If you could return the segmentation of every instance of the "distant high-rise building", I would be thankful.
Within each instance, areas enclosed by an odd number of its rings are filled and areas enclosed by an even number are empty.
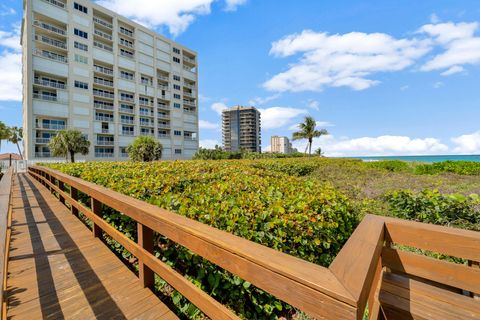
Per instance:
[[[89,155],[83,158],[87,160],[128,160],[126,148],[138,136],[152,136],[160,140],[163,146],[162,159],[190,159],[198,148],[198,79],[197,74],[198,62],[196,52],[90,1],[84,0],[24,0],[24,13],[22,27],[23,67],[23,95],[24,143],[26,159],[41,160],[53,157],[47,145],[60,129],[79,129],[91,143]]]
[[[261,152],[261,135],[260,112],[254,107],[235,106],[222,112],[223,128],[223,145],[225,150],[230,151],[237,151],[244,150],[252,152]]]
[[[271,139],[271,151],[272,153],[276,153],[289,154],[293,152],[292,145],[288,138],[289,137],[281,136],[272,136]]]

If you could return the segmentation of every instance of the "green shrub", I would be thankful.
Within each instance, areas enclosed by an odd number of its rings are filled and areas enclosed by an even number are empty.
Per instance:
[[[411,166],[408,162],[397,160],[384,160],[382,161],[376,161],[368,162],[367,161],[366,166],[370,168],[381,169],[392,172],[405,172],[412,171],[412,167]]]
[[[415,174],[427,174],[432,175],[444,173],[451,173],[463,175],[480,175],[480,162],[466,161],[445,161],[436,163],[419,165],[415,169]]]
[[[109,163],[93,162],[73,165],[53,164],[48,166],[148,202],[190,218],[272,248],[324,266],[329,265],[358,223],[355,209],[346,197],[331,187],[318,182],[297,177],[316,164],[312,159],[298,159],[298,166],[286,159],[277,161],[285,164],[275,166],[271,160],[192,161],[184,161],[148,163]],[[158,236],[156,250],[163,260],[183,274],[199,287],[247,319],[268,319],[286,315],[292,308],[268,294],[163,237]],[[109,223],[136,239],[135,223],[121,214],[105,209],[103,216]],[[173,301],[190,316],[199,312],[176,293]]]
[[[437,190],[425,190],[419,193],[415,193],[408,190],[403,190],[390,193],[385,197],[390,206],[391,213],[395,216],[403,219],[414,220],[422,222],[443,225],[453,225],[465,228],[480,230],[480,214],[479,209],[480,203],[480,199],[478,195],[465,196],[460,194],[444,195],[440,194]]]

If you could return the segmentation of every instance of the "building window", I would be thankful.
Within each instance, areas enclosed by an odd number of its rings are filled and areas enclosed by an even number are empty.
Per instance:
[[[80,63],[87,64],[88,64],[88,57],[83,56],[81,55],[75,54],[75,61]]]
[[[74,9],[75,9],[82,12],[86,14],[88,13],[88,8],[75,2],[74,5]]]
[[[180,79],[182,78],[178,75],[173,75],[173,80],[178,81],[182,80]]]
[[[74,85],[76,88],[87,89],[88,91],[88,83],[83,82],[75,80]]]
[[[173,47],[173,52],[177,54],[180,54],[181,53],[180,49]]]
[[[86,51],[88,51],[88,45],[75,41],[74,43],[74,47],[81,50]]]
[[[174,130],[174,135],[177,136],[181,136],[182,134],[182,132],[178,130]]]
[[[74,34],[80,37],[82,37],[86,39],[88,39],[88,33],[80,30],[76,28],[74,30]]]
[[[120,55],[128,58],[133,59],[134,55],[133,52],[127,50],[121,49],[120,50]]]
[[[174,83],[173,88],[176,90],[181,90],[181,87],[179,85],[175,84]]]
[[[178,103],[174,103],[174,108],[180,109],[181,107],[182,106]]]
[[[131,72],[120,70],[120,77],[124,79],[130,80],[134,80],[134,74],[135,73]]]
[[[175,154],[182,154],[182,150],[180,149],[175,149]]]
[[[177,57],[173,57],[173,61],[177,63],[180,63],[180,59]]]
[[[133,136],[134,134],[134,127],[132,126],[122,126],[122,135],[124,135]]]
[[[181,99],[181,96],[178,94],[174,94],[174,98],[177,99]]]

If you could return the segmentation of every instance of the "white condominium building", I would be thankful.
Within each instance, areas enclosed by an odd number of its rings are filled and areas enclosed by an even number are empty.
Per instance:
[[[277,153],[288,154],[292,153],[292,145],[288,138],[289,137],[281,136],[272,136],[271,139],[271,152],[273,153]]]
[[[61,129],[77,129],[86,135],[91,143],[89,156],[83,157],[89,160],[121,160],[128,159],[126,148],[136,136],[146,135],[158,138],[164,147],[163,159],[189,159],[198,149],[198,76],[197,53],[111,11],[86,0],[24,0],[24,11],[21,40],[23,49],[23,101],[24,145],[26,158],[30,160],[42,160],[51,158],[48,142]]]

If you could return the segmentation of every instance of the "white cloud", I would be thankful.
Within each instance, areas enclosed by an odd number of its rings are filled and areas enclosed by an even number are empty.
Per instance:
[[[441,81],[437,81],[439,82],[435,82],[433,85],[433,88],[438,89],[444,86],[444,83]]]
[[[225,10],[228,11],[234,11],[236,10],[238,6],[245,4],[248,1],[246,0],[226,0],[226,6]]]
[[[172,35],[176,36],[185,31],[188,27],[194,21],[197,16],[210,14],[212,3],[217,0],[164,0],[160,1],[144,0],[98,0],[97,3],[134,20],[148,27],[155,27],[164,26],[168,27],[169,31]],[[226,0],[226,8],[232,11],[239,5],[243,4],[246,1],[236,0]]]
[[[204,139],[199,141],[199,146],[203,148],[212,149],[217,145],[221,145],[218,140],[212,139]]]
[[[409,89],[409,85],[405,85],[401,87],[400,88],[401,91],[405,91]]]
[[[444,48],[445,51],[435,56],[421,67],[421,71],[427,71],[447,69],[441,75],[449,75],[463,71],[462,65],[469,64],[476,65],[480,64],[480,37],[475,37],[475,32],[479,30],[480,24],[476,22],[470,23],[457,23],[447,22],[449,23],[432,24],[426,25],[420,28],[419,32],[427,34],[432,37],[436,44]]]
[[[278,99],[281,95],[282,94],[275,94],[273,95],[262,98],[263,97],[256,97],[248,101],[248,104],[254,106],[256,106],[263,105],[271,101]]]
[[[5,5],[1,5],[0,10],[0,16],[5,16],[12,15],[16,14],[16,13],[15,9],[8,7]]]
[[[438,139],[432,138],[412,138],[405,136],[394,136],[364,137],[351,139],[343,138],[338,139],[331,135],[328,135],[314,140],[312,151],[320,147],[324,151],[327,156],[376,156],[399,155],[416,155],[445,154],[448,150],[448,146],[442,143]],[[300,150],[304,150],[305,146],[305,141],[296,141],[292,144]]]
[[[446,76],[451,75],[465,71],[464,70],[464,68],[460,66],[453,66],[451,67],[445,71],[441,73],[442,76]]]
[[[307,107],[314,110],[319,111],[319,107],[320,105],[318,101],[310,99],[307,103]]]
[[[199,120],[199,128],[202,129],[217,129],[221,126],[217,123],[215,123],[204,120]]]
[[[265,109],[258,109],[261,113],[261,125],[262,129],[269,129],[280,128],[288,124],[292,121],[297,117],[301,115],[306,115],[308,112],[304,109],[299,109],[287,107],[273,107]]]
[[[396,39],[388,34],[380,33],[371,33],[353,32],[345,34],[330,35],[324,32],[316,32],[309,30],[305,30],[300,33],[289,35],[273,43],[270,54],[276,57],[286,57],[298,54],[302,54],[301,58],[295,63],[290,65],[288,70],[277,74],[262,85],[268,90],[281,92],[286,91],[296,92],[301,91],[320,91],[326,87],[336,87],[345,86],[357,90],[363,90],[380,83],[376,80],[366,78],[374,73],[398,71],[402,70],[413,64],[417,59],[425,55],[430,49],[429,41],[413,39]]]
[[[440,18],[434,13],[433,12],[430,16],[430,22],[434,24],[436,24],[440,22]]]
[[[480,154],[480,131],[471,134],[467,134],[452,138],[452,142],[457,146],[454,148],[454,152],[460,154]]]
[[[226,104],[222,102],[216,102],[211,105],[211,109],[217,113],[218,115],[222,115],[222,111],[228,108]]]
[[[327,127],[333,127],[336,125],[332,123],[327,121],[316,121],[316,126],[317,130],[319,128],[321,129]],[[294,124],[289,127],[288,126],[288,130],[296,130],[300,129],[298,127],[299,124]]]
[[[0,68],[2,75],[0,79],[0,100],[22,101],[22,71],[22,59],[20,41],[20,30],[18,24],[17,24],[13,26],[12,25],[13,31],[4,31],[0,30],[0,45],[5,49],[0,54]]]

